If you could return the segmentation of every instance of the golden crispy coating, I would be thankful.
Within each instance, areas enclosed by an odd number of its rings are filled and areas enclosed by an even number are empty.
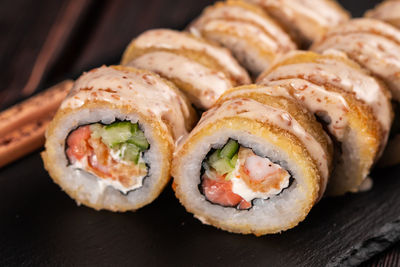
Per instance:
[[[161,77],[159,77],[164,83],[168,85],[171,90],[175,92],[179,97],[181,99],[178,101],[183,101],[182,105],[186,107],[188,112],[189,113],[185,115],[185,120],[186,130],[189,132],[194,127],[198,120],[198,116],[195,110],[186,96],[177,88],[176,84],[171,81],[168,80]],[[137,73],[149,74],[158,76],[157,74],[144,70],[134,68],[127,66],[117,65],[111,66],[111,67],[118,70],[122,70],[131,71]],[[164,120],[165,124],[166,122],[171,129],[173,127],[170,121],[166,120]]]
[[[78,202],[98,210],[103,209],[114,211],[120,211],[135,210],[153,201],[160,193],[170,179],[170,171],[173,151],[175,146],[175,138],[179,138],[190,130],[196,119],[195,113],[180,91],[171,83],[148,71],[135,69],[130,67],[118,66],[107,67],[103,66],[82,75],[76,82],[74,87],[57,112],[54,118],[50,123],[46,133],[45,151],[41,153],[45,166],[53,180],[72,198]],[[150,162],[146,162],[150,167],[150,172],[144,187],[136,190],[133,196],[131,193],[124,195],[108,187],[104,187],[88,175],[77,168],[70,168],[65,151],[66,139],[69,133],[81,125],[95,122],[112,120],[113,116],[129,117],[136,118],[144,129],[147,138],[150,144],[148,155]],[[153,96],[158,92],[159,96]]]
[[[400,28],[400,1],[398,0],[387,0],[380,3],[372,9],[367,11],[364,16],[366,17],[378,19],[386,22],[389,23],[398,28]]]
[[[244,0],[244,1],[255,4],[263,8],[265,12],[276,20],[287,31],[300,47],[307,47],[310,43],[324,35],[330,28],[333,28],[346,21],[350,18],[350,14],[335,1],[331,0],[280,0]]]
[[[293,135],[271,124],[244,118],[234,117],[225,118],[214,123],[210,123],[204,122],[201,130],[190,136],[176,153],[174,157],[172,174],[175,179],[173,187],[177,197],[188,212],[194,213],[196,217],[206,224],[210,224],[221,229],[234,233],[249,234],[253,234],[257,236],[280,232],[294,227],[305,218],[317,200],[320,188],[319,184],[320,178],[318,169],[310,155],[301,142]],[[305,174],[304,191],[306,191],[306,199],[301,204],[300,210],[296,211],[297,217],[289,222],[283,221],[281,226],[272,227],[259,227],[256,229],[251,224],[243,224],[232,221],[225,221],[217,219],[209,215],[206,209],[197,209],[191,204],[192,196],[183,191],[181,184],[183,178],[182,167],[184,158],[194,151],[199,143],[206,137],[227,128],[241,131],[244,129],[252,135],[258,136],[266,142],[271,143],[285,151],[295,161],[297,166]],[[218,114],[218,108],[214,111]]]
[[[126,49],[122,58],[122,64],[129,65],[139,68],[151,70],[172,81],[188,96],[191,102],[201,109],[209,109],[222,92],[233,86],[250,83],[250,79],[247,73],[235,60],[228,50],[217,45],[188,33],[175,31],[166,29],[155,29],[143,33],[133,40]]]
[[[336,152],[336,167],[328,187],[328,194],[338,195],[350,191],[355,192],[368,174],[371,167],[379,157],[385,145],[393,115],[390,102],[390,92],[382,82],[372,77],[368,71],[362,69],[359,65],[338,52],[326,53],[322,55],[311,52],[297,52],[286,56],[259,76],[258,83],[267,84],[278,84],[285,87],[292,96],[304,102],[298,95],[298,89],[301,93],[305,88],[296,88],[290,83],[294,79],[304,80],[327,92],[332,92],[341,96],[345,103],[346,107],[345,117],[347,121],[347,129],[344,133],[345,139],[341,140],[346,148],[338,144],[341,149]],[[327,109],[328,114],[334,111],[314,101],[313,105],[302,103],[307,107],[315,110],[320,105],[320,110]],[[330,130],[331,135],[337,140],[341,138]],[[355,173],[346,176],[344,172],[350,173],[350,169]],[[346,70],[339,66],[349,66]],[[324,72],[324,78],[319,74]]]
[[[224,2],[219,2],[206,8],[203,12],[194,22],[189,25],[188,29],[192,32],[219,43],[231,50],[241,64],[247,68],[253,75],[257,75],[271,64],[272,61],[280,54],[296,48],[296,46],[289,37],[274,20],[269,17],[263,10],[255,5],[249,4],[242,1],[228,1]]]
[[[77,110],[59,110],[56,114],[52,122],[50,123],[46,133],[46,137],[45,150],[41,154],[44,164],[45,169],[48,171],[54,182],[58,184],[72,199],[76,200],[78,204],[83,204],[97,210],[105,209],[117,212],[121,212],[138,209],[152,202],[161,192],[170,179],[170,174],[171,162],[174,145],[167,136],[171,136],[171,132],[165,132],[161,126],[157,125],[158,122],[141,115],[134,107],[130,106],[116,107],[108,103],[100,101],[86,104]],[[93,203],[87,199],[85,195],[81,194],[80,190],[72,190],[69,184],[65,183],[65,179],[64,166],[60,166],[56,163],[59,157],[58,151],[54,148],[53,143],[58,141],[54,140],[55,132],[56,132],[65,119],[67,119],[71,112],[78,112],[82,109],[99,108],[118,109],[125,114],[133,113],[139,115],[141,123],[152,125],[154,137],[156,138],[156,142],[166,145],[160,146],[160,151],[165,157],[160,167],[162,170],[160,175],[162,178],[145,202],[137,202],[133,205],[130,203],[123,203],[117,206],[109,206],[107,202],[99,203]]]
[[[335,49],[346,53],[348,57],[355,61],[363,67],[369,70],[374,75],[383,80],[391,91],[394,100],[399,101],[400,97],[400,31],[394,27],[386,23],[376,19],[366,18],[353,19],[331,30],[322,38],[313,44],[311,49],[318,52],[323,52],[331,49]]]
[[[325,133],[321,125],[317,123],[314,116],[303,107],[300,103],[293,99],[289,99],[283,96],[272,96],[261,91],[252,92],[248,89],[261,89],[266,86],[260,85],[246,85],[231,89],[221,96],[217,103],[221,103],[229,99],[238,98],[250,98],[266,105],[284,110],[288,112],[306,131],[322,145],[326,155],[329,168],[332,171],[333,147],[330,138]],[[322,197],[323,192],[319,192],[321,193],[320,197]],[[321,178],[321,188],[323,182]]]

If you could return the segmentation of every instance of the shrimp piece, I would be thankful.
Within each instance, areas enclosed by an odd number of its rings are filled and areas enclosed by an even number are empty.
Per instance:
[[[285,184],[290,176],[289,173],[280,166],[270,161],[269,159],[261,157],[255,154],[251,149],[245,148],[240,148],[239,152],[238,157],[240,164],[239,171],[240,177],[246,184],[249,188],[256,192],[268,193],[269,192],[279,190],[281,189],[283,184]]]
[[[233,207],[238,206],[239,209],[248,209],[251,207],[251,203],[247,202],[240,196],[232,192],[232,183],[229,181],[225,181],[224,178],[216,180],[208,178],[205,174],[203,178],[202,188],[207,199],[211,202],[215,204],[220,204],[218,205]]]

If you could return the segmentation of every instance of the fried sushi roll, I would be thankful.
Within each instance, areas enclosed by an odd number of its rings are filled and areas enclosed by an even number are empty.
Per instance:
[[[42,154],[45,167],[54,181],[72,198],[78,202],[97,210],[104,209],[115,211],[135,210],[151,202],[158,196],[169,180],[172,156],[175,141],[187,134],[194,122],[194,112],[185,98],[173,84],[150,72],[122,66],[100,67],[82,75],[75,83],[69,95],[64,101],[47,129],[45,150]]]
[[[292,228],[304,219],[323,192],[329,174],[332,155],[331,141],[311,114],[304,109],[296,102],[283,97],[274,97],[266,94],[262,97],[248,95],[244,98],[238,97],[221,102],[205,113],[198,124],[174,154],[173,175],[174,179],[173,187],[182,205],[202,222],[235,233],[260,235],[279,232]]]
[[[350,14],[344,9],[334,0],[246,0],[244,1],[259,5],[261,7],[271,16],[282,25],[284,28],[301,47],[306,47],[315,40],[321,37],[331,28],[333,28],[349,20]]]
[[[332,30],[324,37],[312,46],[312,50],[318,52],[322,52],[329,49],[336,49],[345,52],[351,58],[380,78],[385,81],[392,93],[394,99],[400,102],[400,30],[386,23],[373,19],[362,18],[352,20]]]
[[[184,92],[192,103],[199,109],[206,110],[212,106],[219,97],[229,88],[239,85],[247,84],[251,82],[247,73],[237,62],[228,50],[211,43],[207,41],[189,34],[167,29],[157,29],[144,32],[131,42],[124,53],[121,64],[143,69],[151,70],[172,81]]]
[[[256,76],[270,66],[271,62],[279,55],[296,48],[296,46],[291,40],[288,34],[281,29],[281,27],[258,7],[241,1],[228,1],[224,2],[219,2],[212,6],[206,8],[200,16],[189,26],[188,30],[195,34],[219,43],[231,50],[240,63],[254,75]]]
[[[347,58],[345,54],[338,51],[329,51],[322,55],[311,52],[303,52],[297,51],[288,54],[258,78],[258,83],[270,86],[280,86],[281,90],[275,94],[290,95],[304,105],[307,109],[315,114],[326,126],[329,133],[337,141],[336,165],[328,186],[328,193],[332,195],[338,195],[348,192],[354,192],[358,191],[368,175],[371,168],[382,152],[386,144],[393,116],[390,99],[390,93],[386,88],[383,83],[372,77],[356,63]],[[287,88],[282,92],[282,87]]]
[[[374,8],[366,12],[365,17],[373,18],[376,19],[384,21],[398,28],[400,28],[400,1],[398,0],[386,0],[379,4]]]

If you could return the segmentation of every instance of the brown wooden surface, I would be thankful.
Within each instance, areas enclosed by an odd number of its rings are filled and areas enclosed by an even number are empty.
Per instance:
[[[130,40],[141,32],[149,28],[164,27],[181,29],[201,11],[203,7],[212,2],[211,0],[203,0],[189,1],[185,0],[169,1],[153,0],[139,1],[119,0],[113,1],[91,0],[75,0],[79,13],[71,12],[69,8],[73,0],[61,0],[57,1],[49,0],[2,0],[0,4],[0,61],[2,68],[0,75],[0,110],[20,101],[25,97],[22,92],[30,76],[38,56],[43,52],[43,46],[49,41],[47,36],[56,36],[59,40],[52,43],[46,51],[50,56],[39,78],[38,90],[42,89],[66,78],[74,78],[83,71],[102,64],[117,63],[124,48]],[[364,266],[400,266],[400,243],[392,248],[368,261]],[[54,33],[54,25],[70,25],[63,30],[63,35]],[[141,22],[132,25],[133,18]],[[379,1],[368,1],[370,6]],[[349,5],[357,1],[347,1]]]

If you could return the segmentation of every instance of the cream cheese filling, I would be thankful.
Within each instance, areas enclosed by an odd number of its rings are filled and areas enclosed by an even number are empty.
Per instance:
[[[83,171],[92,175],[95,176],[99,187],[98,186],[99,190],[102,194],[106,189],[106,188],[110,186],[115,189],[125,194],[126,194],[130,191],[137,189],[143,186],[143,180],[148,174],[131,177],[133,183],[130,187],[126,187],[120,183],[122,182],[112,179],[111,177],[99,177],[94,173],[88,170],[89,165],[87,156],[79,160],[75,159],[75,160],[69,167],[75,170]],[[123,151],[120,150],[122,149],[114,150],[111,149],[110,152],[111,157],[121,163],[128,165],[133,163],[126,161],[122,160],[119,156]],[[143,157],[143,152],[141,152],[139,158],[138,164],[145,164]],[[96,159],[96,155],[93,155],[92,160],[95,161]]]

